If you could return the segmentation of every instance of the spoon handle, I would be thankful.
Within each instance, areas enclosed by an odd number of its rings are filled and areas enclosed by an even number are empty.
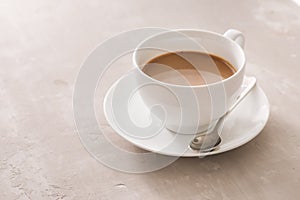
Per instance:
[[[255,86],[256,82],[256,78],[254,77],[247,77],[246,79],[246,83],[243,84],[247,85],[244,87],[246,87],[241,93],[238,97],[236,101],[235,102],[226,113],[225,115],[232,111],[247,95],[253,88]]]

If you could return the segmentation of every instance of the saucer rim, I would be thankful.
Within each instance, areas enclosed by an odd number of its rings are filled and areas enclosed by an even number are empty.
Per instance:
[[[107,91],[104,98],[103,103],[103,112],[106,120],[108,124],[113,130],[113,131],[127,141],[136,146],[147,151],[159,154],[168,156],[185,157],[200,157],[214,155],[222,153],[233,150],[242,146],[246,144],[252,140],[260,134],[265,127],[268,121],[270,114],[270,104],[268,99],[265,93],[258,83],[253,89],[255,89],[259,90],[259,95],[262,95],[265,100],[266,112],[266,116],[264,120],[263,119],[263,123],[255,133],[247,137],[245,137],[240,140],[239,141],[229,145],[230,146],[226,145],[225,147],[216,149],[216,150],[209,152],[201,152],[192,150],[188,150],[181,155],[163,152],[161,151],[156,151],[150,148],[140,145],[139,142],[133,141],[135,140],[130,140],[118,132],[122,130],[116,128],[112,125],[111,124],[111,120],[108,119],[107,107],[107,103],[108,97],[111,93],[111,92],[119,82],[124,77],[129,74],[127,73],[119,78]],[[186,135],[182,135],[178,137],[183,137]],[[250,91],[250,93],[248,94],[250,94],[254,91]],[[247,98],[246,96],[245,99]]]

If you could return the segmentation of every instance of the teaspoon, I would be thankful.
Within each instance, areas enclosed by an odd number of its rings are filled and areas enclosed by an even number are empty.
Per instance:
[[[215,126],[211,131],[198,133],[190,143],[189,147],[193,150],[197,150],[203,152],[209,152],[215,150],[221,142],[220,132],[222,131],[224,120],[228,115],[249,93],[252,90],[256,83],[256,78],[254,77],[247,77],[246,79],[245,88],[238,97],[236,101],[230,108],[218,121]]]

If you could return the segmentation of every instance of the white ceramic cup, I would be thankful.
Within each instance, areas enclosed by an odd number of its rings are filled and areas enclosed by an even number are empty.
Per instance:
[[[205,131],[213,126],[221,116],[225,114],[230,107],[236,100],[240,92],[240,88],[243,82],[245,70],[245,57],[243,49],[244,43],[244,37],[241,32],[230,28],[224,35],[204,30],[177,30],[167,31],[150,37],[141,42],[135,50],[133,56],[133,63],[138,72],[136,76],[136,84],[140,87],[139,92],[146,106],[150,109],[155,116],[164,121],[164,126],[168,129],[176,133],[187,134],[193,134]],[[146,63],[152,59],[167,52],[175,52],[178,51],[200,51],[216,55],[223,58],[231,63],[238,71],[226,79],[205,85],[177,85],[159,81],[145,74],[142,70]]]

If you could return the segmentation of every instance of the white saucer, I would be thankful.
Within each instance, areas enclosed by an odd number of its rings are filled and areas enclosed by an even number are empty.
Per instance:
[[[221,137],[222,141],[219,147],[215,150],[211,152],[203,153],[189,149],[188,146],[193,137],[192,135],[184,135],[171,132],[164,128],[160,129],[160,131],[152,136],[147,138],[143,137],[137,137],[132,135],[127,131],[117,125],[115,116],[116,112],[112,105],[112,96],[118,96],[119,101],[124,101],[120,96],[125,91],[133,91],[135,82],[133,74],[135,71],[133,70],[119,79],[109,90],[106,95],[104,101],[104,113],[108,122],[115,132],[128,141],[137,146],[143,149],[157,153],[171,156],[192,157],[206,156],[220,153],[228,151],[243,145],[251,140],[259,134],[267,122],[269,115],[269,102],[264,92],[259,86],[255,86],[245,99],[228,115],[224,125]],[[142,127],[147,125],[152,122],[154,125],[160,126],[161,122],[157,120],[150,120],[150,112],[144,104],[138,93],[135,93],[130,101],[127,108],[130,119],[138,126]],[[118,120],[123,120],[128,121],[128,116],[121,114],[118,116]],[[118,86],[118,90],[114,89]]]

